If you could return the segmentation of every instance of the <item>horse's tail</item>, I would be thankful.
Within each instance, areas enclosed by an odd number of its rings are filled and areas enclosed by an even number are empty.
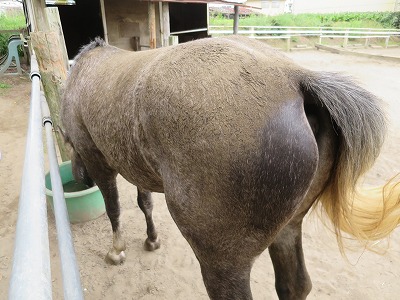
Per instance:
[[[369,192],[356,192],[356,182],[362,174],[370,168],[380,152],[386,130],[386,120],[377,98],[369,92],[353,83],[349,78],[335,73],[322,72],[314,73],[302,80],[302,90],[326,108],[331,116],[332,121],[339,136],[339,147],[333,171],[329,182],[320,196],[319,200],[333,223],[338,240],[340,250],[343,251],[342,232],[349,233],[359,240],[363,241],[378,240],[388,235],[400,222],[400,183],[396,184],[392,183]]]

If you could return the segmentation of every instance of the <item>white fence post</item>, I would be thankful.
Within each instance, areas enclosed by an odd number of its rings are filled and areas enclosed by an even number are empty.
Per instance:
[[[343,43],[343,48],[347,48],[348,44],[348,39],[349,31],[347,28],[345,35]]]

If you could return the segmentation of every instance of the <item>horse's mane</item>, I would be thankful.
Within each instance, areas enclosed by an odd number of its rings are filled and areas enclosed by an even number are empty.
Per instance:
[[[82,47],[79,52],[74,58],[74,64],[85,54],[90,51],[94,49],[94,48],[107,46],[107,44],[102,38],[98,37],[95,38],[95,39],[88,44],[83,46]]]

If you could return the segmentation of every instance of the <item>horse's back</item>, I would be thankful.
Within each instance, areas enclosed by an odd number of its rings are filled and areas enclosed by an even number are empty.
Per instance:
[[[177,185],[190,185],[196,195],[201,194],[211,202],[230,206],[252,218],[257,226],[268,226],[265,222],[273,211],[280,212],[276,225],[294,211],[309,185],[316,165],[316,144],[304,113],[303,101],[296,82],[296,76],[302,71],[276,51],[257,43],[250,42],[245,44],[241,38],[229,38],[204,40],[163,49],[133,53],[110,47],[106,49],[98,48],[89,52],[81,66],[77,65],[70,82],[71,86],[77,86],[75,104],[86,129],[81,132],[87,133],[112,167],[133,183],[151,190],[161,191],[165,189],[183,191]],[[240,208],[244,198],[247,204],[247,209]],[[85,86],[78,79],[86,80]],[[302,172],[299,176],[294,170]]]

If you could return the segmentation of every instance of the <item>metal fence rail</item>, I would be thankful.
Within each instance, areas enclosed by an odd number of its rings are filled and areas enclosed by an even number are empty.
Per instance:
[[[35,56],[31,57],[31,75],[32,85],[31,100],[27,138],[20,196],[19,203],[12,271],[10,281],[9,300],[32,299],[52,299],[48,229],[45,190],[44,161],[44,157],[42,137],[42,125],[40,95],[40,74]]]
[[[388,29],[366,28],[353,28],[331,27],[301,27],[279,26],[239,26],[239,34],[258,34],[262,35],[281,34],[290,34],[311,35],[318,36],[322,34],[342,34],[346,33],[359,34],[368,34],[383,35],[400,36],[400,29]],[[233,30],[232,26],[220,26],[211,25],[209,28],[209,34],[232,34]]]
[[[31,100],[27,138],[18,214],[13,262],[9,291],[9,300],[31,299],[35,300],[52,299],[52,294],[48,232],[47,209],[45,191],[44,156],[42,136],[42,123],[46,131],[55,216],[58,238],[64,293],[64,300],[83,299],[83,294],[80,279],[67,212],[52,133],[52,125],[46,101],[40,90],[40,76],[37,62],[34,54],[31,58],[31,75],[32,83]],[[42,120],[42,110],[44,116]]]
[[[81,284],[79,271],[76,260],[69,220],[63,189],[57,158],[55,145],[53,137],[52,122],[50,116],[50,112],[43,92],[41,95],[41,103],[43,119],[43,126],[45,127],[47,144],[48,156],[50,168],[51,183],[53,194],[54,213],[55,217],[58,241],[58,246],[60,254],[61,270],[63,280],[64,298],[66,300],[79,300],[84,299]]]

